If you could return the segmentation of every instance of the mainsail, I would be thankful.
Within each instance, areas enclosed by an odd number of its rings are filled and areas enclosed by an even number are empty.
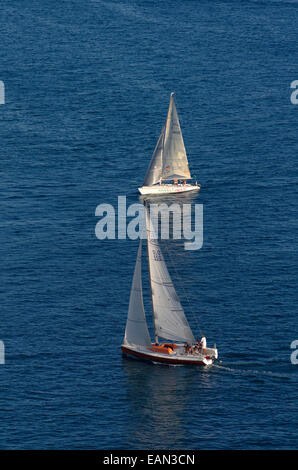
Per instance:
[[[130,296],[129,307],[124,340],[124,344],[130,344],[143,346],[147,347],[151,347],[151,342],[146,321],[142,293],[142,278],[141,274],[142,258],[142,240],[141,238],[138,251],[131,290]]]
[[[169,180],[181,178],[186,179],[191,179],[188,162],[179,121],[172,92],[166,122],[163,127],[155,148],[154,152],[147,171],[143,185],[146,186],[150,186],[155,184],[161,180]]]
[[[191,177],[189,170],[188,161],[185,148],[181,130],[179,120],[174,102],[173,93],[171,95],[168,113],[167,117],[165,133],[163,149],[163,156],[162,161],[163,165],[162,172],[162,180],[168,180],[179,178],[190,179]]]
[[[149,271],[150,275],[151,289],[153,310],[155,334],[169,340],[176,341],[184,341],[194,343],[194,337],[189,325],[169,274],[163,256],[156,238],[153,226],[147,208],[146,210],[147,243],[148,249]]]

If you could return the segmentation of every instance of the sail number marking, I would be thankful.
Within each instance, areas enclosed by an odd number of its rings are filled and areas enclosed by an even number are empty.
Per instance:
[[[162,261],[162,257],[161,253],[159,249],[155,250],[153,250],[153,256],[155,261]]]

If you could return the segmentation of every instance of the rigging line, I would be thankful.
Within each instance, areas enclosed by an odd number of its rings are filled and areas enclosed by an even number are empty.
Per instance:
[[[189,305],[192,316],[195,319],[196,325],[199,330],[201,335],[203,334],[202,330],[199,323],[196,315],[195,314],[188,296],[183,285],[183,282],[181,282],[182,280],[178,273],[174,263],[173,262],[172,257],[166,243],[165,242],[165,247],[167,251],[169,259],[173,268],[175,271],[176,275],[178,278],[182,287],[184,294]]]

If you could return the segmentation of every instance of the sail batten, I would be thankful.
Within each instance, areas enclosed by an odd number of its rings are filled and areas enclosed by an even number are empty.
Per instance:
[[[138,252],[130,295],[129,307],[124,340],[124,344],[131,344],[148,347],[151,347],[151,341],[146,321],[142,291],[142,278],[141,274],[142,264],[142,240],[141,238]]]

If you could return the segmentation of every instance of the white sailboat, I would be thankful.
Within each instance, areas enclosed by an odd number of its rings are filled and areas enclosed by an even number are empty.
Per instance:
[[[143,301],[141,268],[142,262],[142,240],[140,241],[131,289],[128,314],[124,339],[121,349],[124,355],[156,363],[163,363],[175,365],[180,364],[211,365],[218,357],[216,346],[209,348],[205,347],[201,349],[191,347],[196,342],[184,312],[167,269],[158,241],[154,235],[154,230],[147,209],[146,211],[147,243],[152,306],[155,337],[155,341],[152,343],[148,329]],[[160,337],[168,342],[159,342]]]
[[[191,179],[187,157],[182,134],[174,100],[174,93],[171,93],[169,107],[166,121],[163,127],[155,148],[153,155],[144,180],[143,186],[137,189],[142,195],[157,194],[181,193],[182,192],[197,191],[201,188],[197,183],[191,184],[186,181]]]

